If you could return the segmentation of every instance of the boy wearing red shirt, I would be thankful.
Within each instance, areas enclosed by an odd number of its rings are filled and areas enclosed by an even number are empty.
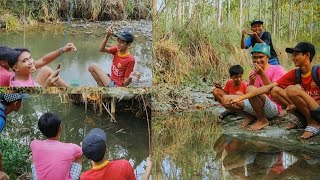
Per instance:
[[[117,35],[117,45],[109,48],[105,47],[109,39],[113,35],[113,31],[111,27],[107,27],[107,34],[101,43],[99,49],[100,52],[104,52],[109,53],[115,55],[112,62],[111,73],[111,77],[107,74],[99,67],[95,64],[91,64],[88,69],[99,86],[103,86],[116,87],[122,86],[124,87],[128,85],[132,82],[132,79],[140,79],[140,74],[133,72],[135,61],[133,57],[129,52],[129,48],[134,39],[133,34],[127,31],[122,32]]]
[[[119,160],[109,161],[105,159],[106,148],[106,133],[102,129],[98,128],[94,128],[87,134],[82,143],[82,149],[83,153],[87,158],[91,160],[92,167],[93,168],[83,173],[82,172],[80,179],[83,180],[136,180],[134,173],[133,169],[128,160]]]

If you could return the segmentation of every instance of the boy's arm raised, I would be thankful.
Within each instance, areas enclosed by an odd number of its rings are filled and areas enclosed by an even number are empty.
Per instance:
[[[245,94],[235,99],[231,99],[227,100],[227,104],[231,104],[239,102],[243,100],[251,98],[255,96],[265,94],[269,92],[272,88],[278,85],[277,82],[273,82],[273,83],[267,85],[256,89],[255,91]]]
[[[39,60],[35,61],[35,66],[37,69],[46,65],[53,61],[62,54],[62,53],[71,51],[75,51],[77,50],[73,43],[67,43],[65,46],[59,49],[49,53],[40,58]]]
[[[107,48],[105,47],[107,42],[108,42],[109,38],[112,36],[113,32],[111,27],[108,27],[106,30],[107,33],[100,45],[99,48],[99,52],[105,52],[110,53],[109,48]]]

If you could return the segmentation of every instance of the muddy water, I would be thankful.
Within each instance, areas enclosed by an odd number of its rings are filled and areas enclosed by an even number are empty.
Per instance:
[[[307,150],[301,147],[293,148],[278,148],[282,145],[266,143],[258,140],[248,139],[241,139],[225,135],[220,124],[216,123],[217,119],[214,115],[204,116],[199,120],[199,115],[195,116],[196,113],[183,113],[178,116],[174,116],[158,118],[154,118],[152,124],[154,139],[154,160],[153,179],[160,179],[237,179],[320,179],[320,173],[318,169],[320,166],[320,157],[318,152]],[[215,125],[209,124],[211,120]],[[214,130],[206,132],[209,129]],[[186,126],[182,127],[184,123]]]
[[[99,46],[105,35],[105,30],[112,22],[84,23],[86,22],[72,22],[67,31],[66,42],[72,42],[77,46],[77,51],[64,54],[48,65],[54,70],[59,61],[62,64],[61,77],[69,84],[85,86],[86,85],[97,85],[88,70],[88,66],[93,63],[98,64],[106,73],[110,74],[112,61],[113,56],[98,52]],[[65,23],[62,23],[57,25],[49,24],[36,26],[31,29],[24,29],[24,31],[14,32],[0,32],[0,45],[6,45],[10,47],[23,47],[27,48],[31,51],[32,57],[36,60],[48,53],[61,47],[65,41],[64,33],[66,28]],[[143,73],[140,81],[133,82],[132,86],[140,86],[149,87],[152,83],[152,72],[151,68],[152,58],[152,23],[149,21],[141,21],[123,22],[121,21],[112,23],[117,31],[126,30],[134,31],[135,39],[130,48],[131,53],[135,57],[136,63],[134,70]],[[116,45],[116,38],[112,37],[108,43],[108,45]]]
[[[146,159],[148,155],[148,137],[147,124],[145,119],[135,117],[132,113],[117,113],[115,116],[117,123],[110,122],[110,116],[104,111],[101,115],[94,112],[93,108],[88,106],[87,112],[86,113],[84,105],[75,105],[71,103],[65,103],[63,98],[60,99],[59,95],[32,95],[32,98],[25,100],[21,109],[15,113],[11,113],[7,119],[7,123],[2,135],[2,136],[20,141],[21,143],[28,144],[34,139],[42,139],[43,137],[37,126],[37,121],[42,114],[46,112],[55,112],[62,118],[62,131],[61,141],[79,144],[87,133],[93,128],[98,127],[103,129],[107,134],[107,145],[109,149],[108,155],[109,159],[128,159],[133,167],[135,174],[139,179],[143,173],[146,163]],[[89,164],[87,160],[84,167],[89,169]]]

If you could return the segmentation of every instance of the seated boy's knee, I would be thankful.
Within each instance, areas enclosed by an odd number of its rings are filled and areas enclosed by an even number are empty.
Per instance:
[[[211,92],[214,96],[218,96],[218,95],[221,90],[222,89],[216,88],[214,88]]]
[[[271,96],[274,97],[279,95],[283,89],[277,86],[276,86],[272,88],[270,92]]]
[[[39,73],[45,73],[50,74],[54,71],[48,66],[44,66],[39,69]]]
[[[250,85],[251,86],[247,86],[246,90],[247,94],[249,92],[251,92],[257,89],[257,87]]]
[[[298,92],[299,88],[293,85],[291,85],[287,87],[286,92],[287,96],[290,97],[297,96],[298,94]]]
[[[90,64],[88,68],[88,71],[92,72],[93,71],[96,69],[97,65],[95,64]]]

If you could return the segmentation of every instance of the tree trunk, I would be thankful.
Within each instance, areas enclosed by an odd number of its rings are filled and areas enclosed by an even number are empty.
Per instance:
[[[242,29],[243,23],[242,25],[242,20],[243,16],[242,18],[243,15],[242,2],[243,4],[242,0],[240,0],[240,7],[239,20],[240,29]]]
[[[217,14],[218,12],[217,17],[217,23],[218,27],[220,27],[222,23],[221,20],[222,20],[221,15],[222,17],[222,0],[218,0],[218,10]]]
[[[227,14],[228,18],[227,22],[228,20],[228,25],[230,25],[231,21],[230,23],[231,19],[230,8],[230,0],[227,0]]]
[[[193,10],[193,4],[192,0],[189,0],[189,9],[188,13],[189,11],[188,18],[191,19],[192,18]]]
[[[182,0],[179,0],[177,6],[177,23],[180,24],[182,20]]]
[[[261,9],[262,0],[259,0],[259,19],[263,18],[261,16],[261,11],[262,7]]]
[[[289,7],[288,5],[289,9],[289,12],[288,10],[289,14],[289,21],[288,24],[289,22],[288,27],[288,41],[291,42],[291,34],[292,28],[291,30],[292,19],[292,15],[291,10],[292,12],[291,0],[289,0],[288,4],[289,2]]]
[[[310,3],[311,11],[310,26],[310,41],[312,44],[313,40],[313,12],[314,14],[313,9],[313,2],[311,1]]]
[[[276,31],[275,26],[276,28],[275,18],[276,20],[275,15],[275,0],[272,0],[272,33],[274,34]]]

